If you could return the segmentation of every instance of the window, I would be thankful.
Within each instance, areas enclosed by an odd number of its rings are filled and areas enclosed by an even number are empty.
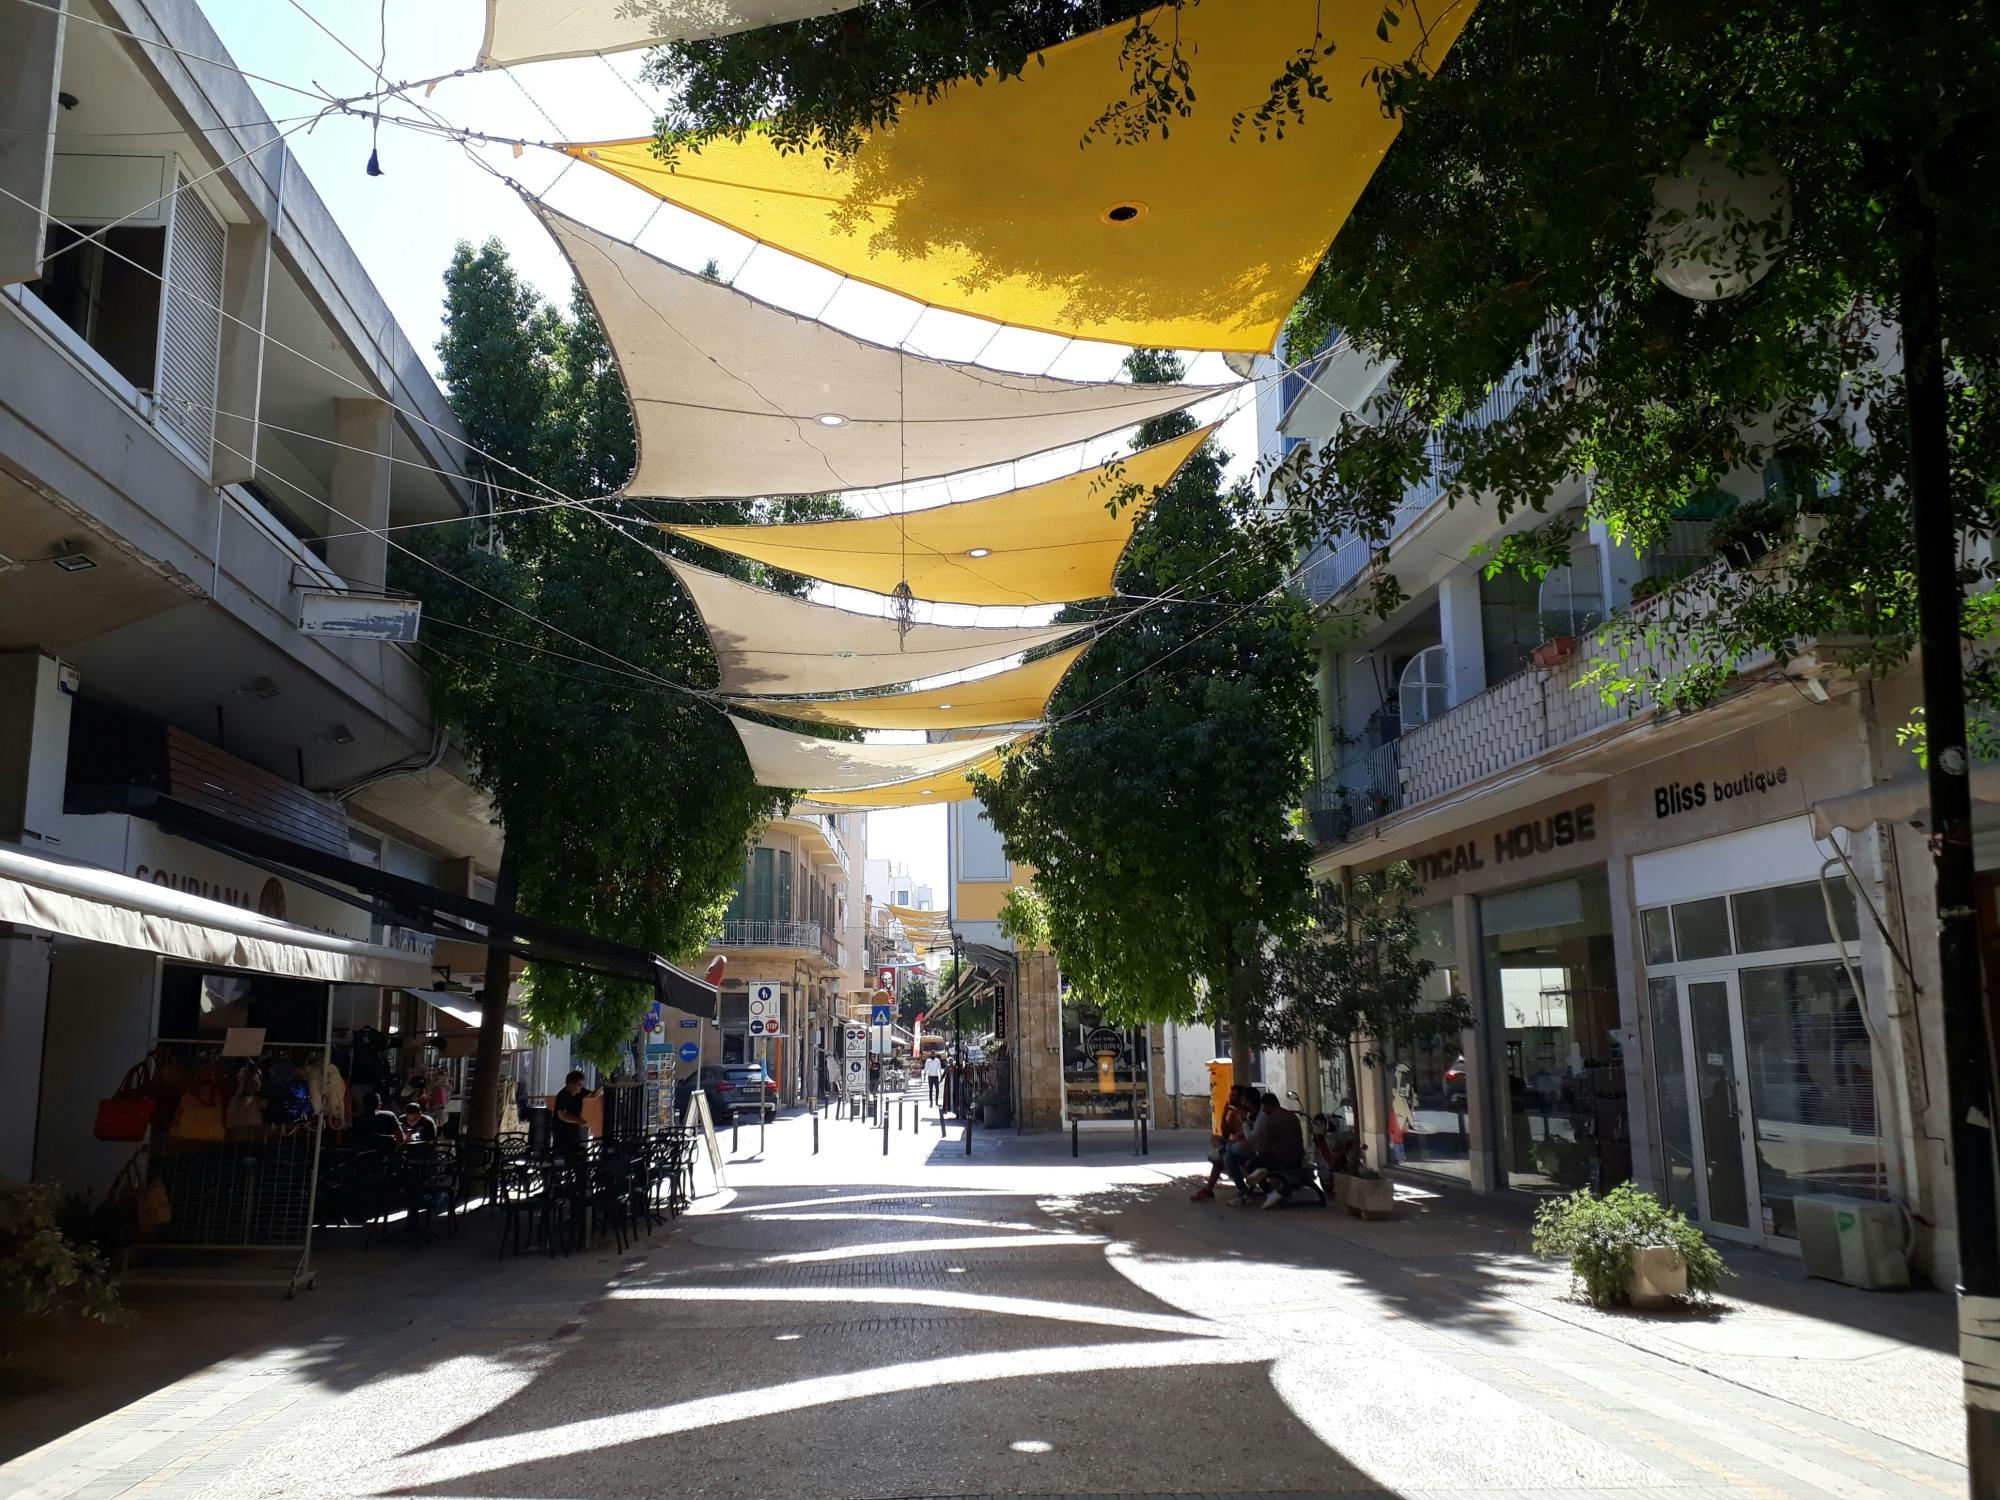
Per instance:
[[[1833,941],[1827,922],[1826,900],[1819,882],[1814,881],[1738,894],[1732,897],[1740,952],[1759,953],[1791,948],[1827,945]],[[1840,938],[1851,943],[1858,937],[1855,899],[1850,887],[1843,881],[1829,885],[1826,895],[1831,897]]]
[[[223,226],[181,174],[169,239],[165,312],[160,324],[159,376],[156,394],[159,420],[174,431],[206,462],[213,439],[226,242]]]
[[[1538,602],[1544,639],[1583,635],[1602,623],[1604,616],[1602,585],[1597,549],[1593,544],[1573,548],[1569,564],[1551,569],[1542,579]]]
[[[1672,909],[1677,951],[1682,962],[1726,956],[1732,951],[1727,900],[1717,897],[1674,905]]]
[[[1399,681],[1398,706],[1402,729],[1407,731],[1441,716],[1449,706],[1447,675],[1447,654],[1444,646],[1438,645],[1424,649],[1411,658],[1404,667]]]
[[[1666,907],[1648,909],[1641,913],[1642,938],[1646,964],[1651,965],[1664,965],[1673,963],[1675,958],[1670,915]]]
[[[127,225],[101,230],[92,235],[52,222],[48,228],[43,275],[27,288],[133,387],[149,393],[153,388],[158,358],[161,281],[166,255],[166,231],[163,227]]]
[[[789,851],[779,850],[777,854],[777,867],[776,920],[790,922],[795,919],[793,887],[793,857]]]
[[[768,922],[774,919],[774,904],[776,893],[774,870],[776,851],[768,848],[758,848],[753,853],[751,908],[750,915],[753,921]]]

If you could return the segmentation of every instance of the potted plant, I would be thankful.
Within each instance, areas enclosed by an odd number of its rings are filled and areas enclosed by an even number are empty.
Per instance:
[[[1660,1308],[1682,1298],[1711,1296],[1726,1271],[1718,1252],[1681,1213],[1628,1183],[1615,1187],[1600,1197],[1585,1189],[1543,1205],[1537,1212],[1532,1239],[1535,1252],[1546,1257],[1568,1257],[1574,1290],[1580,1290],[1594,1307]]]
[[[1260,1020],[1262,1039],[1279,1048],[1315,1047],[1323,1054],[1347,1056],[1360,1069],[1375,1069],[1401,1043],[1437,1037],[1455,1038],[1472,1023],[1470,1007],[1462,996],[1429,994],[1436,965],[1419,954],[1420,934],[1414,902],[1423,894],[1410,863],[1400,862],[1380,871],[1352,877],[1347,884],[1317,883],[1302,927],[1271,946],[1265,957],[1265,991],[1275,1002]],[[1368,1165],[1365,1149],[1357,1138],[1333,1176],[1333,1196],[1363,1218],[1386,1217],[1394,1206],[1394,1182]]]
[[[1530,654],[1531,663],[1538,668],[1552,668],[1570,659],[1577,650],[1579,637],[1565,634],[1552,637],[1535,646]]]

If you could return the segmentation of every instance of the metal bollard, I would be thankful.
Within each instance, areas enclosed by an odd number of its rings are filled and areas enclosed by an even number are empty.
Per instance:
[[[1149,1155],[1149,1121],[1142,1115],[1140,1122],[1141,1155]]]
[[[972,1154],[972,1143],[973,1123],[968,1113],[965,1124],[964,1140],[965,1144],[965,1153],[969,1158]]]
[[[889,1154],[889,1119],[887,1109],[880,1110],[882,1129],[882,1152],[885,1157]]]
[[[813,1141],[812,1152],[816,1155],[819,1151],[819,1118],[816,1112],[813,1117],[812,1137]]]
[[[731,1154],[737,1153],[740,1137],[740,1117],[732,1112],[731,1123],[732,1127]]]
[[[1071,1123],[1072,1135],[1072,1155],[1075,1159],[1079,1154],[1079,1122],[1073,1118]]]

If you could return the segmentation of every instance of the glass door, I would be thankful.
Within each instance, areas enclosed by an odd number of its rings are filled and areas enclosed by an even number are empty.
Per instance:
[[[1682,977],[1679,981],[1687,1044],[1687,1075],[1696,1154],[1700,1165],[1696,1178],[1704,1225],[1718,1235],[1749,1240],[1761,1238],[1761,1223],[1753,1225],[1751,1214],[1751,1133],[1748,1101],[1744,1087],[1734,975]]]

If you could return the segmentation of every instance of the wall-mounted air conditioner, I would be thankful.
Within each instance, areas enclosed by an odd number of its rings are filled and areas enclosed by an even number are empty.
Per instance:
[[[1897,1288],[1910,1286],[1905,1225],[1902,1211],[1892,1203],[1838,1196],[1798,1196],[1792,1199],[1803,1263],[1807,1274],[1867,1289]]]

